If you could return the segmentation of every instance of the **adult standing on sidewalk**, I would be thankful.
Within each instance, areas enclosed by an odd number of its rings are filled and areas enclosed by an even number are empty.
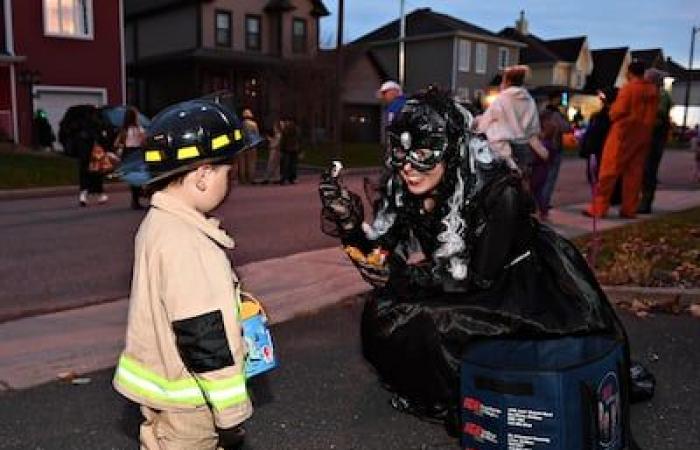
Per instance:
[[[523,175],[524,181],[529,182],[533,158],[532,151],[536,152],[541,159],[548,159],[547,151],[539,140],[540,127],[539,116],[536,104],[529,93],[523,86],[525,79],[529,72],[528,66],[512,66],[505,69],[500,89],[500,93],[483,114],[477,118],[477,127],[478,131],[485,134],[492,149],[500,156],[510,162],[512,168],[518,168]]]
[[[251,148],[243,154],[238,157],[238,178],[240,184],[252,184],[255,180],[257,157],[257,148]],[[259,129],[251,110],[246,108],[242,113],[244,131],[248,137],[253,142],[259,142]]]
[[[295,122],[291,119],[284,120],[284,126],[282,130],[280,145],[281,163],[281,177],[279,183],[281,185],[288,183],[292,184],[296,183],[298,159],[301,146],[300,143],[299,129]]]
[[[561,100],[560,94],[549,95],[549,101],[540,117],[541,127],[541,141],[548,151],[546,177],[542,186],[539,198],[541,203],[540,218],[544,220],[548,220],[548,213],[552,206],[552,199],[558,178],[562,161],[563,145],[563,135],[570,131],[569,123],[561,112],[559,107]]]
[[[122,160],[143,159],[143,145],[145,138],[145,131],[138,123],[138,109],[132,106],[125,111],[123,124],[115,140],[114,146]],[[140,202],[140,198],[142,191],[140,186],[130,185],[131,197],[131,208],[135,210],[144,209]]]
[[[91,105],[81,105],[69,110],[61,121],[59,133],[59,138],[67,154],[76,156],[78,160],[79,192],[79,203],[82,208],[88,205],[89,194],[96,195],[99,204],[104,204],[109,198],[104,192],[102,172],[90,170],[94,146],[98,144],[103,132],[103,127],[96,108]]]
[[[668,137],[671,125],[670,116],[670,111],[673,105],[671,97],[667,90],[663,86],[663,81],[667,73],[654,68],[650,68],[645,73],[644,78],[657,87],[659,94],[658,108],[655,125],[653,130],[650,150],[646,160],[642,188],[642,194],[640,203],[637,212],[641,214],[650,214],[652,210],[652,206],[658,181],[658,171]]]
[[[605,144],[596,193],[592,203],[582,214],[589,216],[603,217],[607,214],[616,180],[621,176],[623,181],[622,202],[619,215],[624,218],[632,218],[636,216],[645,163],[651,146],[652,134],[658,112],[658,88],[644,79],[644,63],[635,60],[629,65],[627,74],[628,82],[621,89],[610,111],[612,125]]]
[[[384,123],[386,126],[390,125],[398,114],[405,103],[406,99],[400,84],[392,80],[388,80],[383,83],[375,94],[385,107]]]
[[[283,124],[281,120],[276,120],[273,125],[272,131],[268,135],[268,158],[265,175],[262,184],[267,184],[276,181],[280,179],[280,145],[282,136]]]

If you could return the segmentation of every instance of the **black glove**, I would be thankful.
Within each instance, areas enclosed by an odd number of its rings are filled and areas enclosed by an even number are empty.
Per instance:
[[[345,235],[359,228],[364,218],[364,212],[362,202],[359,196],[341,186],[337,178],[332,176],[330,170],[323,173],[319,184],[319,194],[322,206],[322,216],[324,224],[322,228],[325,233],[330,235],[337,236]]]
[[[219,437],[219,441],[218,446],[226,450],[237,450],[242,448],[245,436],[245,429],[242,424],[229,428],[217,428],[216,430]]]

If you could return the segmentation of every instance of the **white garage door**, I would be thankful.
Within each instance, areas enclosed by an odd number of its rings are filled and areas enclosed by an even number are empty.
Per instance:
[[[49,121],[56,136],[58,136],[59,125],[62,118],[68,108],[74,105],[83,104],[89,104],[97,106],[103,106],[106,102],[106,92],[102,89],[86,89],[63,87],[49,87],[35,86],[34,110],[37,111],[40,109],[46,112]],[[60,149],[60,143],[56,142],[55,147]]]

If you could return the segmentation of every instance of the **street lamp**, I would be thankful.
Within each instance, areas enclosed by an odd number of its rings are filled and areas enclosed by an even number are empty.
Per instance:
[[[687,126],[687,120],[690,98],[690,94],[692,82],[692,68],[694,56],[694,51],[695,37],[698,32],[700,32],[700,26],[693,26],[692,28],[691,37],[690,56],[688,68],[687,79],[687,83],[685,99],[685,106],[683,122],[683,130],[685,130]]]
[[[41,79],[40,71],[25,69],[19,73],[17,79],[20,84],[27,86],[29,97],[29,118],[28,125],[30,144],[34,143],[33,129],[34,111],[34,99],[33,86],[40,83]]]

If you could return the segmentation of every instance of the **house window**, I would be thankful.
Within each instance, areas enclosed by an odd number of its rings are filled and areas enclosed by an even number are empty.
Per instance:
[[[89,39],[93,39],[93,19],[92,0],[44,0],[43,4],[44,20],[44,30],[46,35]]]
[[[509,66],[509,52],[508,48],[503,47],[499,47],[499,64],[498,66],[499,70],[502,70]]]
[[[232,29],[231,31],[232,21],[231,12],[219,10],[217,10],[215,14],[215,42],[217,46],[226,47],[231,47],[232,43]]]
[[[487,65],[487,44],[483,43],[476,43],[476,49],[475,72],[481,74],[486,73]]]
[[[261,20],[260,16],[248,15],[246,18],[246,48],[249,50],[253,50],[257,51],[261,50]]]
[[[459,39],[458,44],[458,70],[462,72],[468,72],[470,64],[470,52],[471,44],[469,40],[463,39]]]
[[[292,49],[294,53],[305,53],[307,49],[307,25],[306,20],[302,19],[295,18],[293,19],[292,34]]]

